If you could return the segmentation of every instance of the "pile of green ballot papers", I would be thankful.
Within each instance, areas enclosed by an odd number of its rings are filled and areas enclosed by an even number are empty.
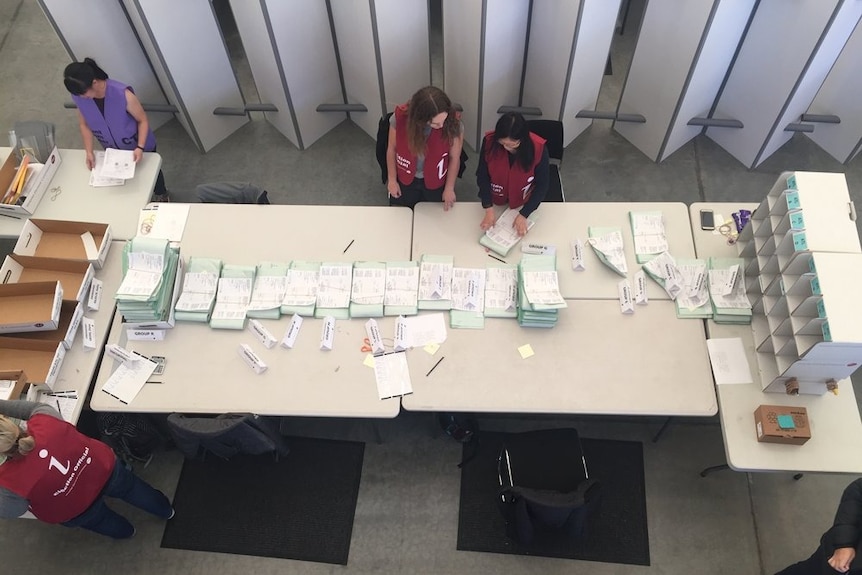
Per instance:
[[[209,323],[210,327],[216,329],[230,329],[239,330],[244,329],[247,315],[247,310],[251,297],[256,270],[256,266],[227,264],[222,267],[217,290],[215,303]]]
[[[558,318],[558,310],[567,306],[559,291],[559,284],[556,269],[556,255],[547,255],[529,254],[523,253],[518,269],[519,291],[518,322],[521,327],[532,327],[551,328],[555,326]]]
[[[289,263],[273,262],[260,262],[257,267],[251,298],[247,311],[247,317],[257,319],[279,319],[281,315],[280,307],[285,293],[286,277],[289,267]]]
[[[222,261],[214,258],[190,257],[183,277],[182,290],[175,306],[175,320],[180,321],[200,322],[205,323],[209,322],[215,299],[218,282],[222,266]]]
[[[707,283],[707,261],[698,259],[677,259],[676,263],[681,281],[681,288],[675,299],[677,317],[681,319],[710,319],[713,315],[713,311]]]
[[[501,264],[497,266],[489,266],[486,272],[485,292],[484,313],[485,317],[516,318],[518,314],[517,306],[518,298],[518,270],[516,265],[510,264]]]
[[[418,299],[417,305],[419,310],[430,310],[445,311],[451,309],[453,302],[452,289],[454,256],[444,256],[424,254],[419,261],[420,272]]]
[[[452,307],[450,314],[450,327],[457,329],[484,329],[485,282],[486,278],[486,270],[482,268],[453,268],[451,287]]]
[[[713,320],[720,324],[750,324],[752,317],[751,305],[745,292],[744,270],[744,260],[740,258],[710,258],[708,283],[713,312]]]
[[[174,284],[179,264],[179,253],[177,249],[171,248],[168,240],[150,238],[138,236],[126,242],[123,251],[123,280],[115,296],[118,309],[127,323],[145,323],[167,321],[170,315]]]
[[[367,262],[354,262],[349,313],[351,318],[375,318],[384,316],[384,300],[386,281],[386,264],[382,262]]]

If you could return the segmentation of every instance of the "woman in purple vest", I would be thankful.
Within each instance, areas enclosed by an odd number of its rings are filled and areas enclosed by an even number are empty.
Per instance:
[[[141,160],[143,152],[153,152],[157,149],[155,137],[149,126],[147,115],[131,87],[112,79],[90,58],[85,58],[83,62],[74,62],[66,67],[64,73],[64,83],[78,108],[80,129],[86,153],[87,168],[92,170],[96,164],[93,149],[93,136],[105,147],[133,151],[135,163]],[[154,201],[171,201],[160,169],[154,189]]]

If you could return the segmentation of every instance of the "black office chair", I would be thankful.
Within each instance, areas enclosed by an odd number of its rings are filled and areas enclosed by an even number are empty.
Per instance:
[[[197,185],[196,190],[199,201],[203,203],[242,204],[256,204],[269,205],[270,203],[268,199],[267,192],[258,187],[247,182],[217,182]]]
[[[168,427],[178,449],[189,459],[204,459],[209,453],[227,460],[240,453],[258,455],[272,452],[277,462],[279,455],[287,455],[290,451],[278,430],[278,426],[263,417],[253,414],[224,414],[216,417],[196,416],[187,416],[176,412],[167,417]]]
[[[561,532],[575,540],[583,537],[589,515],[595,511],[599,500],[599,483],[589,477],[577,430],[568,428],[533,431],[507,435],[498,459],[498,478],[500,489],[498,503],[507,525],[507,536],[524,545],[528,545],[544,532]]]
[[[550,161],[549,187],[547,195],[544,201],[551,201],[562,202],[566,201],[559,171],[559,167],[562,161],[564,149],[563,144],[564,134],[562,122],[554,120],[528,120],[529,130],[544,139],[545,139]]]
[[[391,112],[388,113],[379,120],[376,142],[376,158],[381,170],[382,183],[386,185],[388,177],[388,170],[386,158],[386,154],[388,146]],[[461,178],[466,168],[466,164],[469,157],[463,149],[461,152],[458,177]]]

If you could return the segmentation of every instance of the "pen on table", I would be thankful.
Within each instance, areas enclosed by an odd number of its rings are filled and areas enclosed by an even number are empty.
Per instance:
[[[350,247],[351,247],[355,240],[356,239],[352,240],[351,241],[343,251],[343,253],[346,253]]]
[[[55,400],[57,407],[58,413],[61,413],[62,415],[62,412],[59,401],[60,400],[56,399]]]
[[[498,261],[503,263],[507,263],[505,260],[498,257],[492,254],[486,254],[490,257]]]
[[[441,357],[434,365],[426,374],[426,377],[430,375],[443,360],[446,356],[441,356]]]

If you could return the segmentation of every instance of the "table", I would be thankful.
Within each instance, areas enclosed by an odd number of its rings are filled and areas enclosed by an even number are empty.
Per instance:
[[[361,364],[365,355],[358,351],[365,336],[363,320],[337,321],[334,348],[330,353],[318,350],[322,320],[306,317],[295,349],[265,349],[247,330],[212,330],[208,325],[178,322],[162,342],[127,341],[118,316],[114,321],[108,341],[147,355],[164,355],[167,362],[162,384],[147,384],[131,404],[125,405],[100,390],[116,366],[111,359],[104,361],[97,378],[91,405],[95,411],[169,412],[205,413],[250,412],[267,415],[393,418],[400,412],[400,401],[396,398],[381,401],[377,394],[373,370]],[[408,209],[381,207],[241,205],[191,204],[181,247],[181,256],[219,257],[227,264],[256,264],[262,261],[290,261],[294,259],[352,262],[362,260],[409,261],[412,214]],[[268,363],[269,371],[257,376],[236,356],[239,343],[247,343]],[[287,328],[289,318],[261,321],[280,340]],[[395,330],[391,317],[381,321],[381,328],[386,334]]]
[[[664,216],[670,254],[677,258],[693,258],[695,254],[687,208],[683,203],[623,203],[579,202],[559,203],[543,203],[535,213],[536,224],[521,243],[513,247],[505,259],[514,264],[520,260],[520,247],[524,242],[556,245],[557,251],[557,264],[561,294],[566,299],[618,299],[618,282],[623,278],[602,263],[587,244],[587,227],[619,227],[623,235],[630,280],[640,267],[636,262],[629,216],[629,211],[661,211]],[[467,267],[486,267],[493,262],[478,241],[482,233],[479,226],[485,213],[480,203],[458,203],[450,212],[444,212],[439,204],[418,203],[414,211],[413,256],[417,261],[422,254],[455,255],[455,265]],[[585,271],[572,271],[570,242],[580,238],[585,244]],[[670,300],[665,291],[650,279],[647,289],[649,300]]]
[[[161,156],[157,153],[144,153],[141,162],[136,166],[135,177],[121,186],[92,188],[88,185],[89,173],[85,165],[85,150],[61,149],[60,154],[62,162],[32,217],[36,218],[81,221],[111,224],[113,239],[126,240],[136,236],[139,210],[149,202],[161,164]],[[18,219],[4,215],[0,219],[0,237],[15,238],[19,236],[26,218]],[[12,151],[10,147],[0,147],[0,162],[4,161]]]
[[[821,396],[809,395],[790,396],[776,393],[764,393],[761,388],[751,326],[719,325],[710,320],[707,324],[708,337],[721,338],[738,337],[742,339],[754,383],[738,385],[717,385],[717,393],[721,426],[728,466],[737,471],[769,471],[862,473],[862,426],[853,388],[849,378],[839,383],[840,395],[825,394]],[[812,432],[810,441],[800,446],[761,443],[756,440],[753,411],[762,404],[803,406],[807,409]],[[735,257],[736,247],[728,245],[724,237],[700,230],[698,213],[702,209],[710,209],[725,216],[741,208],[753,210],[758,204],[736,203],[695,203],[690,206],[693,235],[699,257]]]

